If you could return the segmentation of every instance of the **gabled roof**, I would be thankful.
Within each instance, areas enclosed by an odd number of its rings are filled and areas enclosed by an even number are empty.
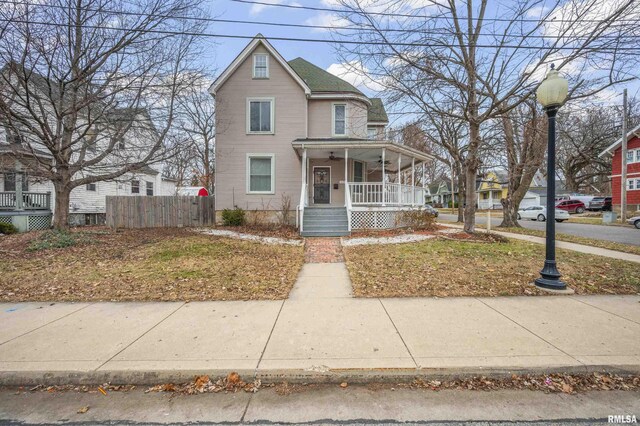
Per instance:
[[[622,138],[621,138],[615,142],[608,147],[597,156],[601,157],[608,153],[612,155],[617,148],[621,146],[622,142]],[[627,133],[627,141],[628,141],[634,137],[640,137],[640,125],[637,126]]]
[[[213,83],[208,90],[214,97],[216,92],[253,51],[259,44],[263,45],[268,52],[273,56],[302,88],[305,92],[305,94],[311,94],[311,89],[307,84],[292,68],[289,64],[265,38],[262,34],[257,34],[254,38],[242,51]]]
[[[368,122],[373,122],[388,123],[388,117],[381,99],[379,98],[370,98],[371,104],[368,110]]]
[[[288,62],[291,67],[305,82],[311,90],[312,93],[330,93],[343,92],[357,94],[363,96],[365,95],[351,84],[340,78],[309,62],[299,57]]]

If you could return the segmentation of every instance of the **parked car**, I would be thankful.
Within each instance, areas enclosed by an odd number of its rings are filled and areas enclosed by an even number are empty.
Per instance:
[[[439,214],[439,211],[429,204],[425,204],[424,209],[430,214],[437,218]]]
[[[640,216],[636,216],[627,220],[628,223],[635,226],[635,228],[640,229]]]
[[[546,207],[540,206],[531,206],[522,209],[518,211],[517,220],[526,219],[541,221],[546,221],[547,215],[547,211]],[[564,210],[555,209],[555,218],[556,222],[562,222],[569,219],[569,213]]]
[[[612,207],[612,197],[594,197],[588,204],[587,210],[596,211],[611,211]]]
[[[586,208],[585,204],[581,201],[577,200],[564,200],[556,203],[556,209],[564,210],[570,213],[576,213],[580,214],[584,212]]]

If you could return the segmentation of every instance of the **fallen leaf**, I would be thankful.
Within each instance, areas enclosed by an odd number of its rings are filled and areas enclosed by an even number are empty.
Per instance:
[[[82,414],[86,413],[89,409],[91,407],[87,406],[84,406],[77,410],[78,415],[79,414]]]

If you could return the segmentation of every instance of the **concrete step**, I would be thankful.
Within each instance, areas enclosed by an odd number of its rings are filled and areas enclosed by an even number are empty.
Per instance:
[[[321,226],[316,226],[312,225],[308,226],[306,224],[303,228],[305,232],[309,231],[310,232],[343,232],[348,232],[348,230],[347,226],[341,227],[331,226],[333,227]]]
[[[347,231],[307,231],[305,230],[300,234],[304,237],[332,237],[347,236],[351,234]]]

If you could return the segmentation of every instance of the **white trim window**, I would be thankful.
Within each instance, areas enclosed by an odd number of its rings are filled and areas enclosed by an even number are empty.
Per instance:
[[[94,192],[97,191],[97,184],[95,183],[87,183],[85,189],[86,187],[86,191],[90,191]]]
[[[632,179],[627,179],[627,190],[640,190],[640,178],[630,178]]]
[[[131,183],[131,193],[134,194],[140,194],[140,181],[138,180],[132,180]]]
[[[333,136],[347,136],[347,105],[344,103],[333,103],[332,106],[332,132]]]
[[[246,172],[247,194],[275,194],[275,154],[247,154]]]
[[[269,58],[268,54],[262,53],[258,53],[253,55],[253,79],[269,79]]]
[[[154,194],[154,186],[153,182],[146,182],[146,195],[149,196],[153,196]]]
[[[376,140],[378,132],[376,128],[372,127],[368,127],[367,130],[367,138],[370,140]]]
[[[274,134],[274,108],[275,98],[247,98],[247,134]]]

